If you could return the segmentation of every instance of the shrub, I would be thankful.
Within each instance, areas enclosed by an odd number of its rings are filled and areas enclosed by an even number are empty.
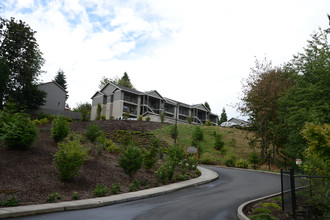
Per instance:
[[[225,158],[225,165],[229,167],[234,167],[236,163],[236,157],[233,155],[228,156],[230,157]]]
[[[249,160],[248,158],[249,164],[252,164],[254,169],[256,169],[258,166],[258,164],[260,161],[261,160],[259,154],[257,152],[253,151],[249,156]]]
[[[188,169],[191,170],[196,170],[197,168],[198,163],[198,159],[194,156],[190,156],[188,157],[186,163],[187,161]]]
[[[145,169],[147,170],[151,170],[156,162],[156,153],[153,147],[152,149],[151,147],[150,151],[145,152],[144,157],[144,161],[143,161]]]
[[[46,198],[46,202],[49,203],[53,202],[57,200],[60,200],[62,197],[59,193],[55,192],[51,194]]]
[[[141,152],[137,147],[131,147],[133,146],[129,147],[120,155],[119,162],[119,166],[123,168],[125,173],[131,178],[132,178],[137,171],[142,167],[143,161],[143,156]]]
[[[101,118],[101,120],[106,120],[106,116],[104,115],[102,115]]]
[[[14,196],[11,196],[11,198],[3,202],[0,202],[0,206],[12,207],[13,206],[18,206],[20,202],[21,201]]]
[[[169,132],[172,138],[174,139],[178,137],[179,132],[178,131],[178,127],[177,129],[175,125],[171,125],[169,129]]]
[[[108,187],[102,184],[97,184],[93,192],[94,196],[99,197],[105,196],[108,191]]]
[[[160,113],[160,117],[161,123],[164,123],[166,113],[163,111]]]
[[[207,126],[212,126],[213,125],[211,121],[209,120],[204,124]]]
[[[279,220],[279,219],[275,217],[270,215],[271,214],[264,213],[260,213],[258,214],[249,216],[250,219],[253,220]]]
[[[146,118],[146,122],[147,120],[149,122],[151,119],[148,115]]]
[[[98,103],[97,107],[96,118],[94,119],[99,120],[101,119],[101,117],[102,107],[100,103]]]
[[[129,186],[129,192],[133,192],[139,190],[139,181],[135,179],[134,178],[133,184],[132,182]]]
[[[115,183],[111,186],[110,193],[113,194],[117,194],[120,190],[120,183]]]
[[[74,200],[78,200],[79,198],[78,193],[76,192],[74,192],[72,198]]]
[[[91,142],[94,143],[96,140],[101,134],[99,127],[95,124],[90,124],[89,126],[88,124],[87,130],[85,134],[86,138]]]
[[[142,121],[143,120],[143,116],[141,115],[140,114],[137,120],[140,121]]]
[[[27,114],[20,113],[16,113],[12,114],[2,111],[0,117],[1,121],[0,128],[0,136],[6,148],[11,149],[18,149],[25,150],[31,147],[31,146],[37,139],[37,129],[34,123],[33,124]]]
[[[223,149],[222,148],[224,147],[224,142],[221,134],[217,134],[215,137],[214,148],[219,151]]]
[[[267,213],[267,214],[271,213],[271,210],[266,208],[257,208],[253,210],[253,213]]]
[[[193,130],[192,135],[192,139],[196,141],[202,141],[204,136],[202,129],[201,130],[200,126],[195,126],[195,128]]]
[[[189,125],[190,124],[191,124],[193,119],[192,118],[191,116],[188,116],[186,119]]]
[[[107,144],[108,148],[107,146],[106,151],[108,151],[110,153],[119,154],[121,152],[121,148],[115,144],[115,143],[110,140],[107,140]]]
[[[56,142],[60,142],[61,141],[66,137],[68,136],[70,129],[67,121],[65,117],[61,116],[59,116],[53,121],[52,125],[51,134],[52,139]]]
[[[165,184],[169,178],[169,170],[168,170],[169,168],[167,164],[164,164],[160,166],[157,171],[154,172],[154,174],[156,177],[158,182],[163,182],[161,183]]]
[[[184,159],[185,155],[185,154],[182,148],[178,146],[174,146],[169,148],[168,149],[168,153],[167,157],[168,161],[171,161],[175,164],[173,165],[177,165],[180,161]]]
[[[243,168],[248,168],[248,164],[247,161],[241,158],[236,162],[236,167]]]
[[[60,150],[53,156],[55,156],[54,161],[57,169],[60,175],[61,179],[66,181],[77,175],[80,168],[83,164],[85,161],[87,157],[87,150],[82,146],[78,140],[69,140],[69,141],[61,143],[59,145]]]

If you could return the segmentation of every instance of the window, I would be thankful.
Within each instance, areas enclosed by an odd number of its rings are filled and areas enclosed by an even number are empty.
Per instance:
[[[57,103],[57,107],[61,107],[61,102],[59,100]]]

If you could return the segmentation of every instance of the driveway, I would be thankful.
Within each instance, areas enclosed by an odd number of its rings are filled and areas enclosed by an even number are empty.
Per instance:
[[[70,219],[84,220],[94,219],[98,220],[109,219],[121,220],[134,219],[144,219],[161,220],[166,219],[177,220],[210,219],[220,219],[226,220],[237,219],[236,214],[239,205],[249,200],[275,193],[280,192],[280,176],[277,175],[250,171],[246,170],[209,166],[203,166],[207,168],[219,173],[219,179],[213,182],[204,185],[187,188],[179,191],[163,195],[145,199],[103,207],[76,211],[69,211],[18,218],[15,219],[34,220],[55,220],[59,219],[63,220]]]

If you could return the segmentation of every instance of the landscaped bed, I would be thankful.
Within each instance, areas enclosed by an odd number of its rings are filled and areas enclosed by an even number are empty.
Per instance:
[[[54,155],[59,149],[57,145],[51,137],[51,124],[39,126],[38,140],[27,151],[5,149],[4,144],[0,144],[0,201],[7,201],[14,196],[19,201],[19,205],[27,205],[44,203],[52,197],[56,198],[52,201],[65,201],[76,199],[85,199],[95,197],[95,190],[97,185],[111,189],[119,183],[120,187],[119,193],[126,193],[133,189],[135,190],[155,187],[164,184],[160,181],[158,181],[154,173],[164,161],[159,157],[155,167],[148,171],[142,167],[134,176],[134,178],[129,178],[118,164],[119,154],[97,149],[97,143],[89,143],[90,149],[87,159],[79,171],[78,175],[69,181],[62,181],[54,163]],[[160,123],[137,121],[96,121],[95,123],[104,131],[108,138],[114,138],[114,143],[127,134],[138,137],[139,143],[139,148],[148,147],[148,140],[152,135],[150,132],[162,126]],[[83,134],[91,122],[72,122],[71,127],[72,131]],[[185,178],[198,177],[198,172],[188,172]],[[161,148],[169,147],[165,142],[161,142]],[[173,181],[184,180],[174,176]],[[108,190],[105,195],[111,195],[110,189]],[[58,200],[56,195],[60,195]],[[3,206],[8,204],[3,203]],[[135,182],[134,186],[131,185]]]

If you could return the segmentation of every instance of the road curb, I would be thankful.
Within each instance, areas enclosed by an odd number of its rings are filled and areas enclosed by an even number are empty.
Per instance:
[[[4,208],[0,208],[0,219],[13,217],[17,217],[56,212],[73,210],[93,208],[125,202],[137,200],[165,194],[189,187],[196,186],[208,183],[215,180],[219,177],[217,173],[209,169],[198,166],[198,168],[201,172],[201,176],[190,180],[184,181],[162,186],[144,190],[116,195],[109,196],[105,197],[63,202],[47,204],[32,205],[13,207]]]

